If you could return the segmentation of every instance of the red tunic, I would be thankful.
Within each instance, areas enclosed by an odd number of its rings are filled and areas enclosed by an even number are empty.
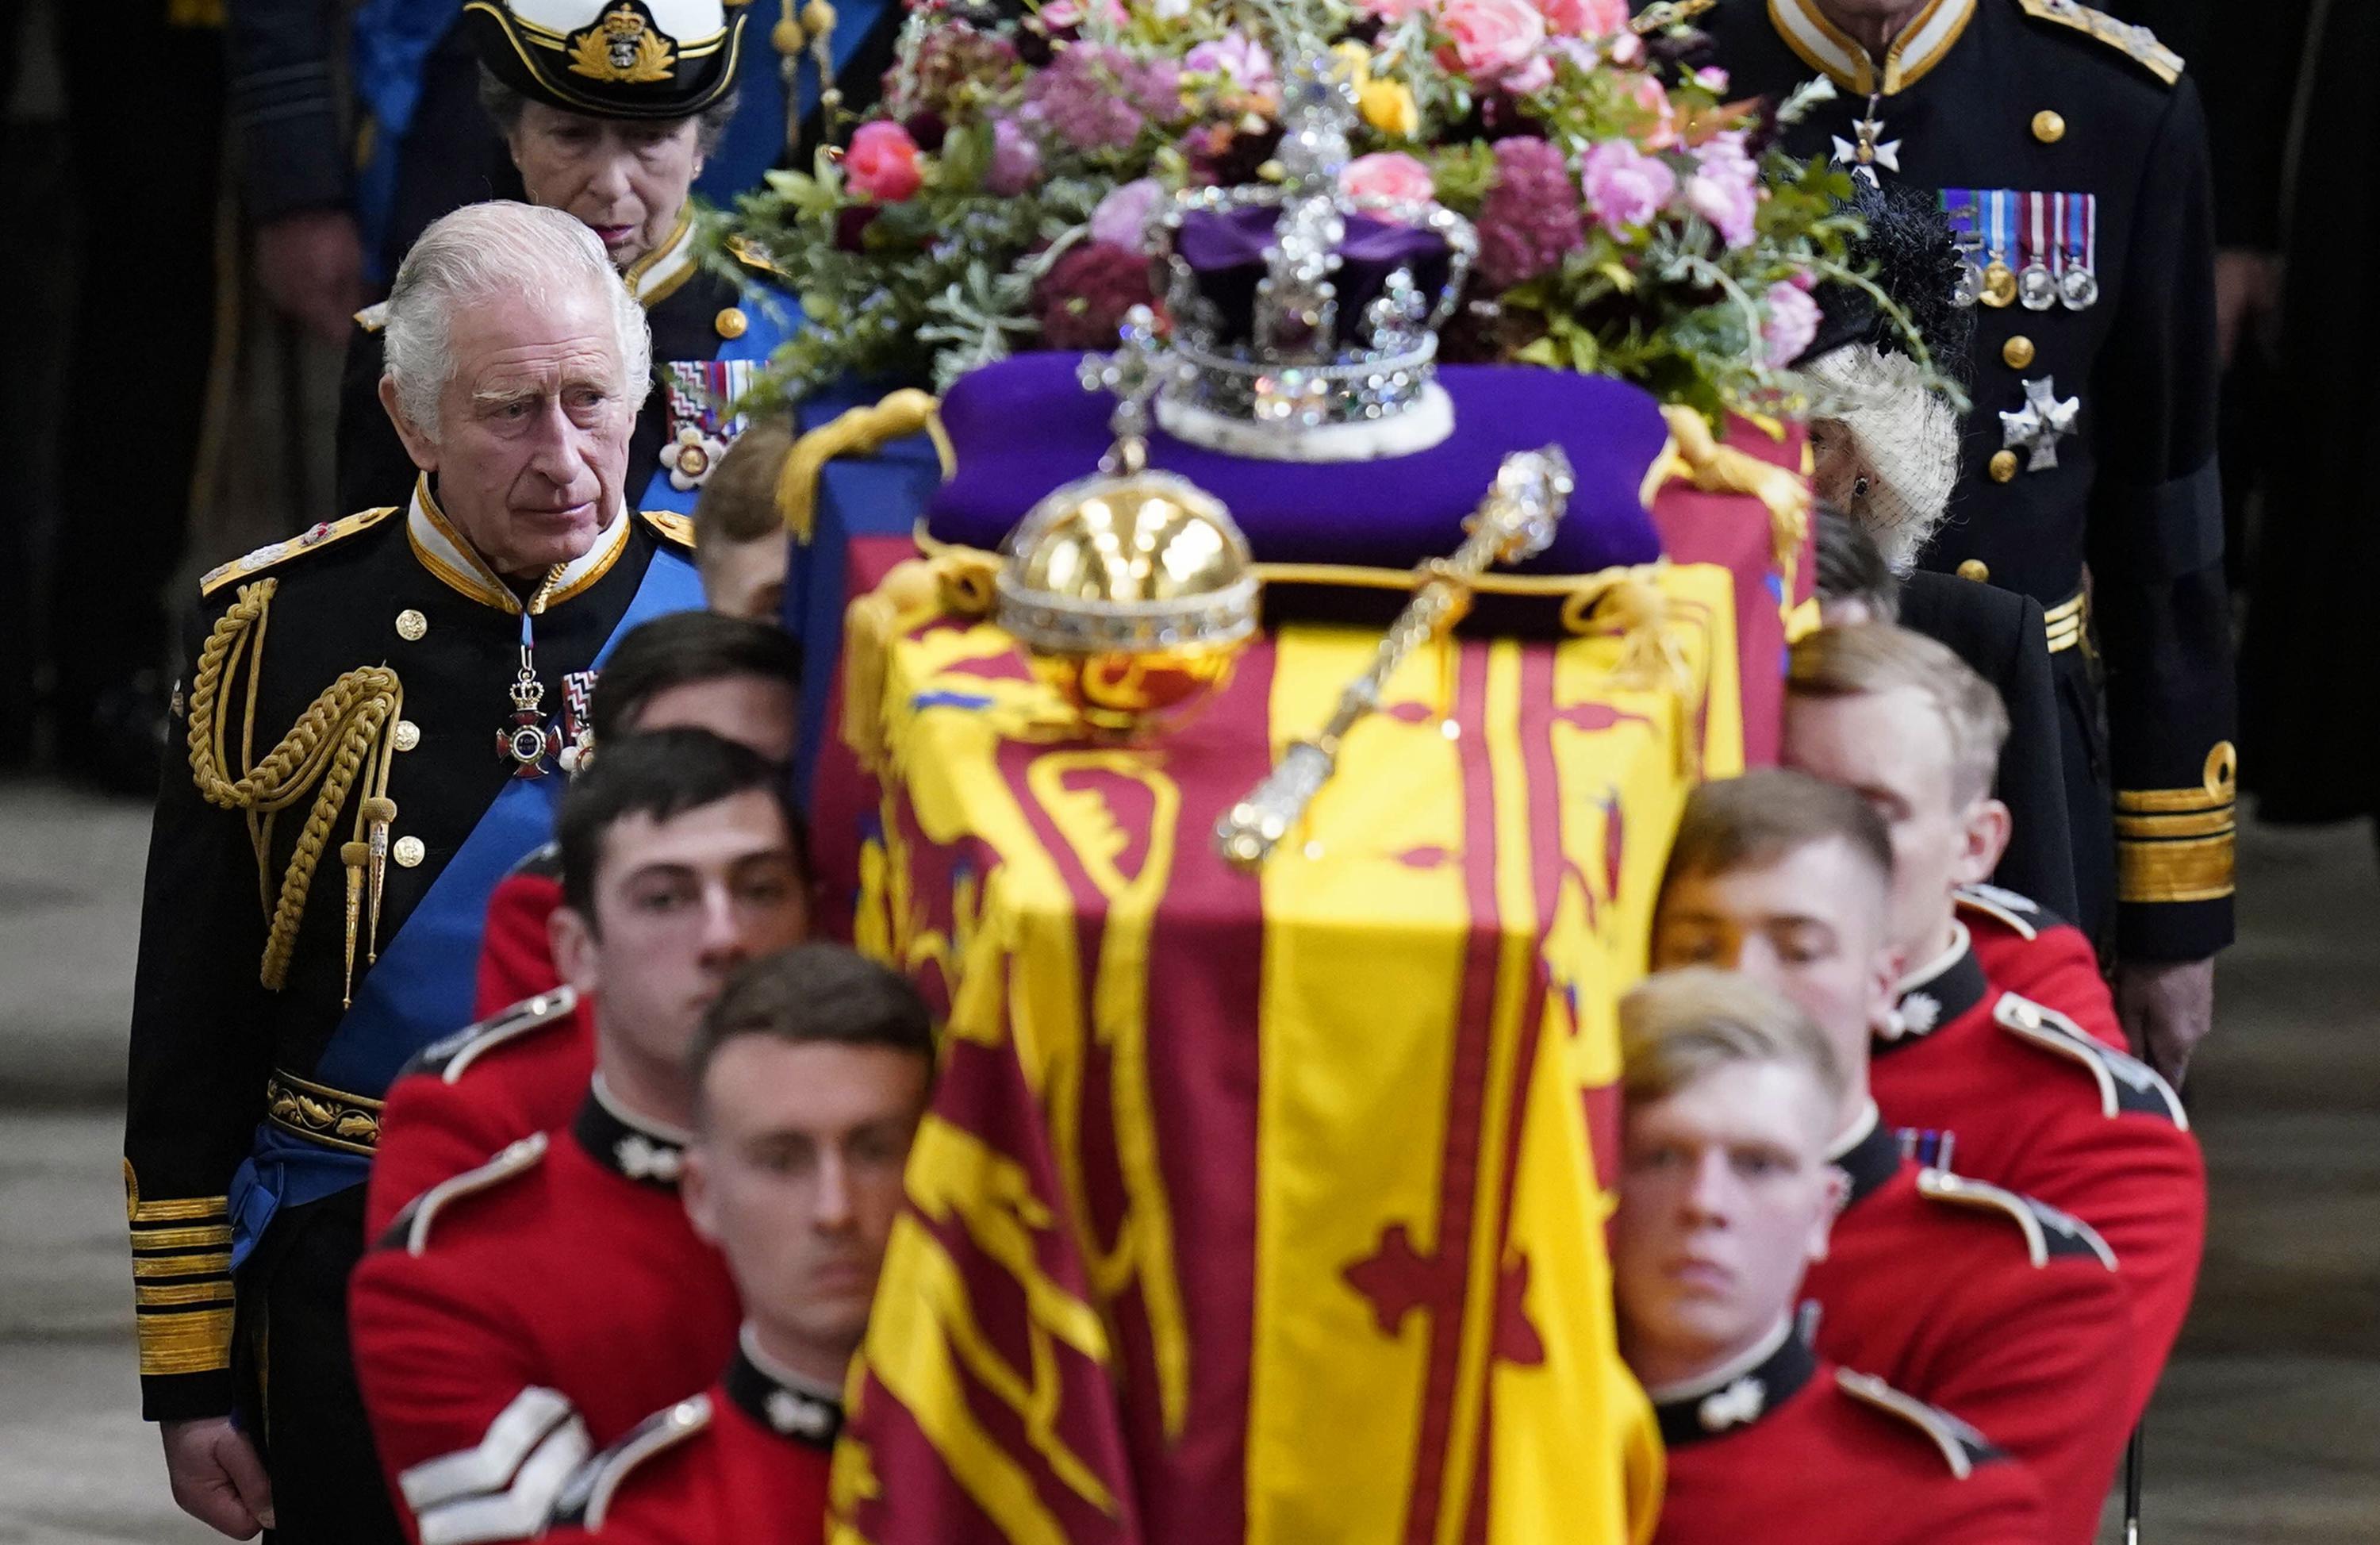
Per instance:
[[[842,1417],[836,1401],[775,1380],[740,1350],[724,1378],[709,1392],[658,1414],[589,1464],[566,1489],[551,1532],[540,1539],[559,1545],[818,1545],[823,1540],[832,1452]]]
[[[2062,1008],[2008,985],[2021,979],[2040,990],[2071,976],[2072,951],[2053,929],[2030,941],[1989,914],[1965,913],[1976,946],[1925,982],[1903,984],[1900,1038],[1876,1044],[1871,1075],[1872,1090],[1885,1117],[1920,1159],[2031,1196],[2089,1223],[2113,1249],[2131,1302],[2134,1329],[2131,1416],[2144,1408],[2189,1307],[2204,1242],[2205,1204],[2204,1161],[2179,1101],[2166,1083],[2142,1063],[2091,1036]]]
[[[2130,1321],[2127,1298],[2104,1246],[2086,1227],[2027,1198],[1901,1161],[1896,1136],[1881,1125],[1840,1162],[1852,1180],[1852,1198],[1834,1226],[1827,1259],[1811,1269],[1803,1292],[1820,1307],[1815,1339],[1820,1355],[1951,1412],[2022,1461],[2041,1485],[2047,1539],[2062,1544],[2090,1540],[2132,1423]]]
[[[1969,931],[1973,947],[1989,979],[2003,991],[2012,991],[2060,1011],[2094,1038],[2121,1052],[2131,1049],[2092,943],[2082,931],[2022,894],[1995,886],[1980,885],[1963,888],[1958,895],[1958,918]]]
[[[381,1116],[381,1132],[366,1196],[364,1237],[377,1238],[405,1206],[437,1184],[480,1165],[519,1137],[567,1126],[584,1100],[594,1065],[593,1038],[587,1009],[566,985],[520,1003],[421,1052],[393,1084]]]
[[[476,979],[474,1013],[486,1018],[503,1008],[548,991],[560,985],[548,930],[550,917],[563,902],[557,849],[551,843],[528,855],[494,887],[488,904]]]
[[[1874,1381],[1814,1359],[1797,1337],[1767,1362],[1720,1391],[1657,1408],[1668,1453],[1667,1479],[1655,1545],[2038,1545],[2058,1538],[2046,1532],[2036,1479],[1966,1424]]]
[[[422,1545],[526,1538],[540,1528],[569,1475],[595,1450],[614,1442],[654,1411],[700,1392],[733,1354],[740,1314],[734,1287],[719,1252],[694,1235],[674,1184],[681,1152],[671,1138],[629,1126],[590,1096],[569,1130],[523,1138],[486,1165],[443,1183],[408,1208],[353,1274],[349,1329],[364,1402],[393,1494]]]

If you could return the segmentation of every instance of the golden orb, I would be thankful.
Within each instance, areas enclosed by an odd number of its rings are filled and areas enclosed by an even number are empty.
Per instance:
[[[1237,657],[1256,633],[1259,588],[1246,541],[1220,502],[1185,479],[1165,472],[1138,469],[1077,481],[1050,493],[1027,514],[1004,544],[1008,555],[997,580],[997,621],[1023,647],[1039,677],[1062,694],[1095,735],[1129,739],[1180,722],[1228,684]]]

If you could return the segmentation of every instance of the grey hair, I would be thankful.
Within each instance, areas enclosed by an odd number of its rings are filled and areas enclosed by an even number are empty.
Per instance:
[[[480,108],[502,138],[509,140],[518,127],[529,98],[509,86],[482,66],[480,74],[478,96]],[[727,131],[739,107],[739,90],[732,88],[696,115],[698,121],[696,146],[698,153],[707,156],[714,152]],[[583,116],[603,118],[605,115],[590,114]]]
[[[639,407],[650,389],[651,340],[646,317],[591,230],[567,213],[516,202],[493,201],[463,207],[431,223],[403,259],[390,294],[383,334],[385,368],[405,419],[434,440],[441,432],[438,398],[455,372],[449,338],[453,310],[461,304],[498,299],[527,305],[545,304],[580,286],[600,287],[610,306],[623,374],[621,389]]]

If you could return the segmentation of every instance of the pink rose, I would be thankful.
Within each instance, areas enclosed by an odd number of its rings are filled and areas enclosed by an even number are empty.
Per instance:
[[[1446,37],[1452,64],[1475,84],[1495,83],[1536,58],[1547,40],[1546,19],[1528,0],[1443,0],[1437,17],[1438,30]]]
[[[1109,26],[1119,28],[1128,25],[1129,16],[1122,0],[1102,0],[1096,6],[1083,4],[1078,0],[1048,0],[1038,13],[1039,18],[1048,28],[1061,30],[1079,27],[1087,21],[1095,9]]]
[[[906,201],[919,190],[923,179],[917,164],[919,149],[907,131],[896,123],[878,119],[862,125],[854,133],[843,161],[846,184],[852,190],[874,201],[885,203]]]
[[[1150,249],[1147,233],[1150,217],[1165,196],[1161,187],[1154,178],[1143,178],[1118,186],[1104,196],[1092,212],[1087,224],[1093,240],[1145,255]]]
[[[1727,69],[1713,66],[1700,68],[1694,71],[1693,79],[1696,84],[1716,94],[1723,95],[1728,91],[1730,78]]]
[[[1552,83],[1555,72],[1551,60],[1543,54],[1532,57],[1517,67],[1506,73],[1500,83],[1503,90],[1513,96],[1528,96],[1542,91]]]
[[[1745,247],[1754,239],[1759,198],[1758,169],[1746,148],[1742,132],[1728,131],[1714,136],[1695,151],[1697,169],[1687,180],[1683,196],[1687,207],[1711,224],[1730,249]]]
[[[1340,179],[1342,190],[1352,198],[1400,203],[1422,203],[1433,198],[1435,191],[1433,178],[1427,167],[1413,156],[1398,152],[1376,152],[1353,160],[1342,170]]]
[[[1631,20],[1627,0],[1533,0],[1552,32],[1585,38],[1604,38],[1627,30]]]
[[[1595,144],[1581,160],[1581,178],[1585,200],[1600,225],[1616,236],[1645,225],[1659,213],[1676,191],[1676,176],[1667,164],[1656,156],[1645,153],[1624,141],[1615,140]]]
[[[1673,111],[1668,93],[1658,79],[1649,74],[1636,77],[1630,89],[1629,94],[1637,105],[1653,119],[1652,127],[1639,138],[1651,149],[1664,149],[1675,144],[1677,140]]]
[[[1815,338],[1821,321],[1821,310],[1810,295],[1792,284],[1781,282],[1770,286],[1766,298],[1768,317],[1761,331],[1767,364],[1777,369],[1788,366],[1805,350]]]

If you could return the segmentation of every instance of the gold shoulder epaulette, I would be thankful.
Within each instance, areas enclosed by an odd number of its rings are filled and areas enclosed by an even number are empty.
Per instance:
[[[1979,883],[1960,887],[1954,896],[1954,906],[1991,916],[2028,941],[2037,938],[2041,928],[2052,920],[2044,913],[2038,904],[2018,893],[1990,884]]]
[[[264,545],[206,572],[200,582],[201,596],[210,595],[223,587],[300,554],[323,548],[371,527],[396,511],[394,505],[360,511],[335,521],[321,523],[298,536]]]
[[[382,301],[365,307],[353,314],[353,320],[365,333],[376,335],[385,328],[388,311],[388,302]]]
[[[2084,1255],[2094,1255],[2108,1271],[2117,1269],[2116,1258],[2102,1237],[2085,1223],[2030,1197],[1938,1169],[1927,1168],[1918,1172],[1919,1194],[1934,1201],[1992,1212],[2012,1221],[2024,1236],[2031,1263],[2036,1270],[2046,1266],[2053,1258]]]
[[[2018,0],[2023,10],[2031,17],[2082,31],[2123,54],[2168,86],[2178,84],[2186,64],[2180,55],[2158,41],[2151,28],[2132,24],[2073,0]]]
[[[541,1132],[516,1140],[481,1165],[442,1182],[415,1199],[395,1219],[381,1243],[384,1247],[399,1247],[414,1257],[422,1254],[437,1216],[450,1201],[482,1191],[532,1170],[543,1158],[550,1145],[547,1134]]]
[[[776,279],[786,278],[785,274],[776,267],[763,249],[747,237],[738,235],[728,237],[724,244],[724,249],[736,262],[756,273]]]
[[[640,511],[642,517],[653,530],[669,542],[691,551],[695,543],[695,528],[691,517],[672,511],[649,509]]]
[[[590,1531],[601,1531],[618,1486],[639,1466],[709,1428],[713,1416],[711,1402],[708,1394],[695,1394],[652,1415],[584,1464],[557,1498],[552,1521]]]
[[[480,1057],[533,1031],[567,1022],[577,1003],[575,988],[566,983],[511,1005],[423,1049],[407,1067],[406,1072],[435,1074],[445,1084],[454,1085]]]
[[[2103,1115],[2110,1119],[2127,1113],[2157,1116],[2186,1131],[2189,1124],[2183,1106],[2168,1082],[2146,1064],[2097,1040],[2062,1013],[2014,992],[2004,992],[1994,1005],[1994,1018],[2000,1027],[2039,1049],[2080,1065],[2093,1076],[2100,1095]]]
[[[1936,1445],[1956,1479],[1968,1479],[1978,1463],[2003,1456],[1982,1433],[1944,1410],[1902,1393],[1876,1377],[1846,1369],[1837,1369],[1837,1385],[1845,1394],[1914,1427]]]

